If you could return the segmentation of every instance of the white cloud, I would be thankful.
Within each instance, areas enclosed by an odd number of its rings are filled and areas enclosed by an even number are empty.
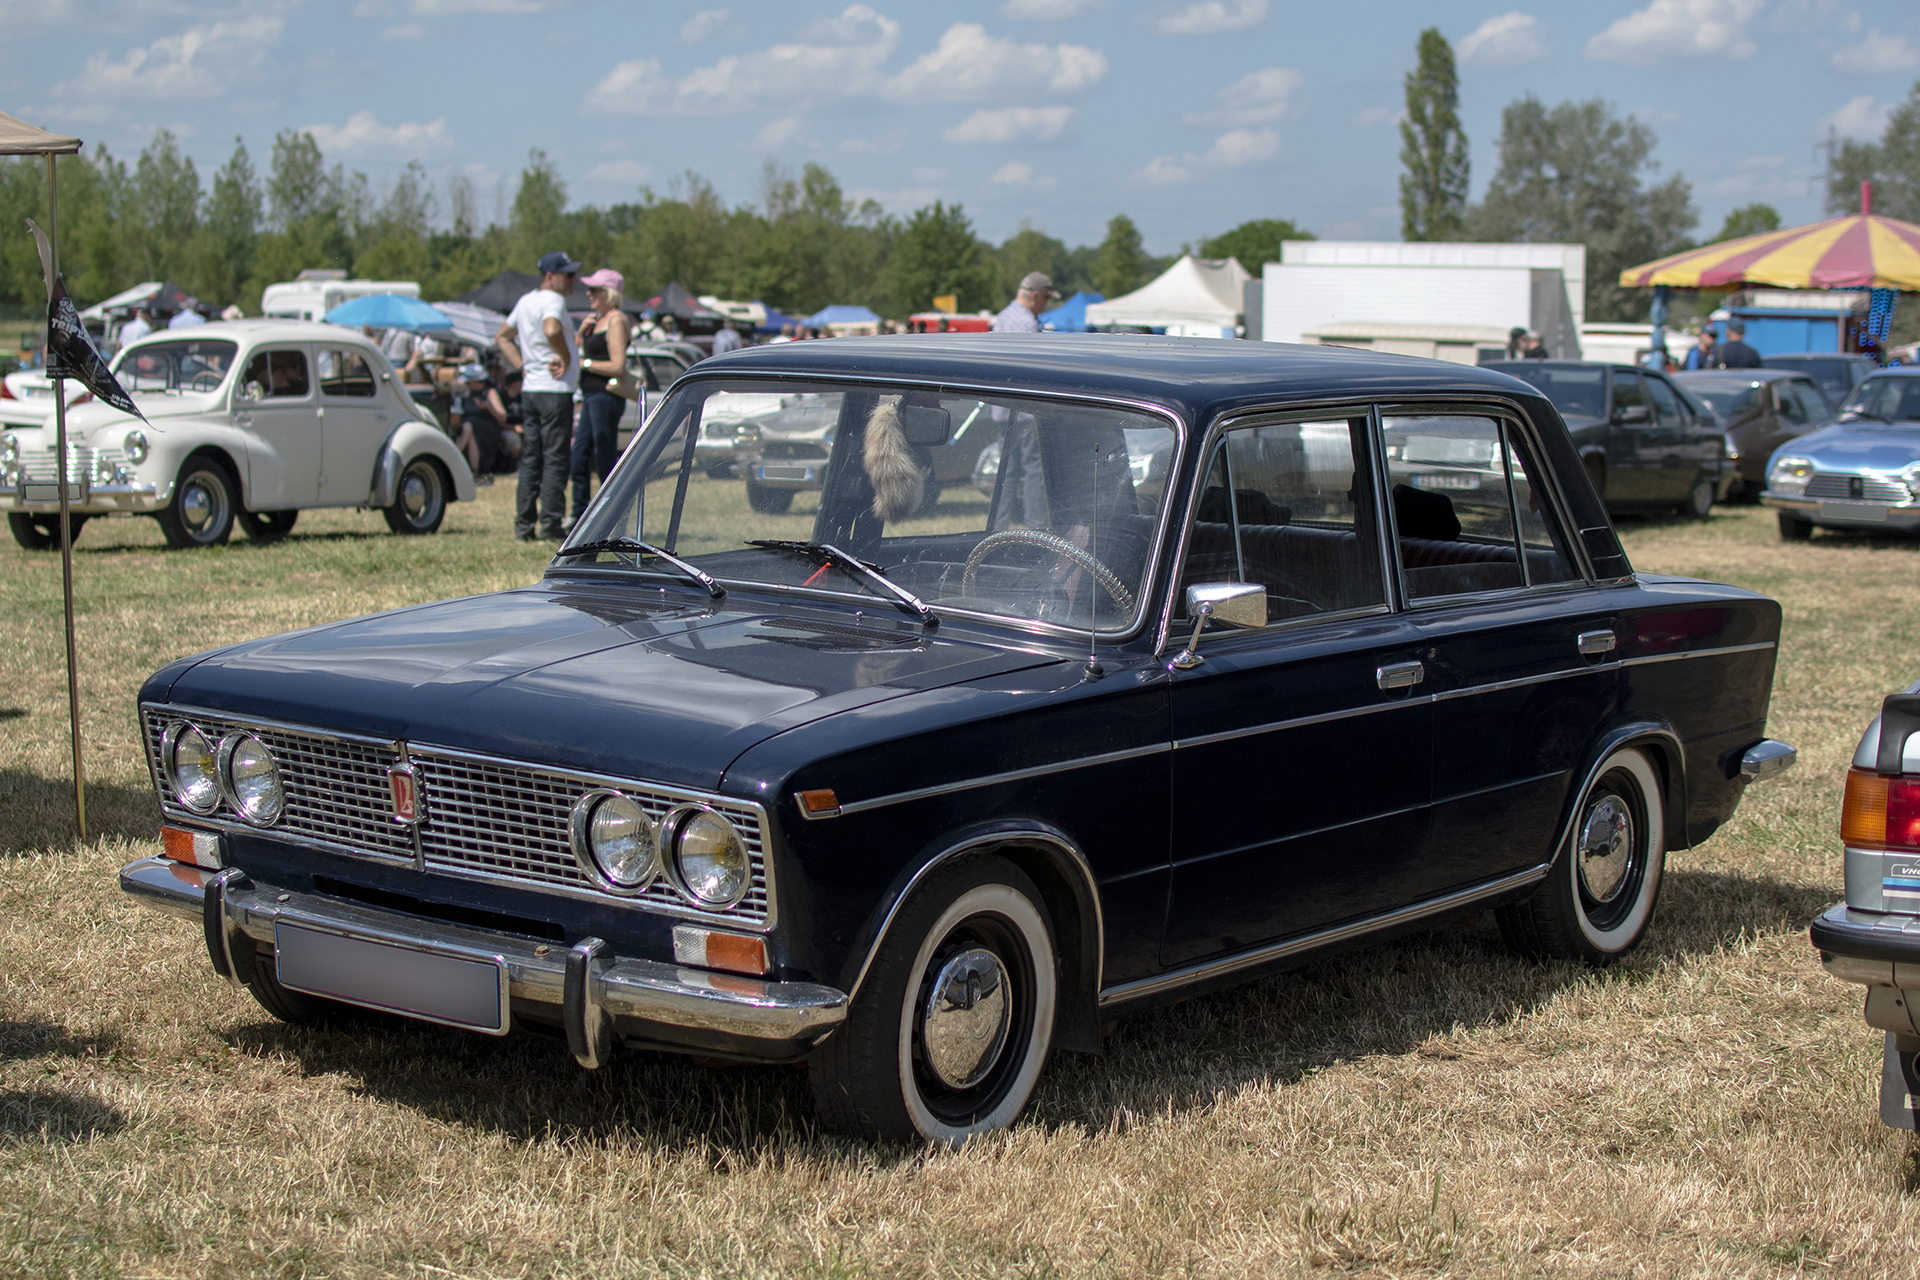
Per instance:
[[[1195,35],[1225,34],[1249,29],[1264,21],[1268,10],[1267,0],[1193,0],[1163,14],[1154,23],[1154,27],[1160,34]]]
[[[1036,175],[1035,167],[1026,161],[1014,160],[1005,164],[989,178],[989,182],[996,185],[1050,187],[1056,185],[1056,179],[1048,175]]]
[[[1856,33],[1862,26],[1862,14],[1848,7],[1854,0],[1783,0],[1772,8],[1768,26],[1777,31],[1801,34],[1829,35],[1837,29]]]
[[[236,68],[250,69],[262,60],[267,47],[278,42],[285,28],[283,17],[258,15],[235,21],[198,25],[177,36],[162,37],[143,48],[132,49],[118,62],[110,61],[103,52],[88,57],[83,74],[54,88],[57,94],[74,97],[158,100],[216,97],[230,87]]]
[[[1867,140],[1878,140],[1885,132],[1893,107],[1892,103],[1876,103],[1871,94],[1855,97],[1837,111],[1820,120],[1821,130],[1831,129],[1843,137]]]
[[[924,101],[930,99],[952,101],[989,100],[1011,94],[1026,94],[1043,87],[1061,93],[1079,92],[1103,80],[1109,67],[1104,53],[1082,45],[1020,44],[1012,40],[991,38],[981,24],[955,23],[943,34],[936,48],[925,54],[887,81],[884,92],[898,100]]]
[[[1654,0],[1645,8],[1621,18],[1587,43],[1586,56],[1592,60],[1637,64],[1650,64],[1669,60],[1699,58],[1742,60],[1756,52],[1757,46],[1745,35],[1745,25],[1759,12],[1762,0]]]
[[[936,187],[909,187],[895,190],[860,188],[848,191],[845,196],[857,206],[870,199],[880,204],[883,208],[897,212],[911,212],[927,205],[940,197],[940,189]]]
[[[759,131],[755,138],[755,145],[760,148],[771,148],[780,146],[794,136],[802,125],[798,116],[787,116],[770,121]]]
[[[440,118],[424,124],[406,123],[390,126],[379,124],[374,111],[355,112],[342,127],[320,124],[308,126],[304,131],[312,135],[323,151],[329,154],[360,155],[375,152],[393,152],[416,155],[424,151],[436,150],[452,145],[453,139],[447,135],[445,118]]]
[[[523,15],[551,11],[570,6],[575,0],[408,0],[407,11],[422,17],[447,17],[477,14],[502,15]],[[370,7],[369,0],[363,0],[360,10]]]
[[[1184,123],[1240,125],[1266,123],[1283,118],[1290,108],[1292,98],[1304,82],[1303,74],[1291,68],[1272,67],[1250,73],[1217,92],[1214,100],[1220,105],[1209,112],[1188,114],[1182,118]]]
[[[582,109],[593,114],[686,114],[741,113],[828,96],[852,97],[870,93],[877,87],[879,70],[898,44],[899,24],[862,4],[852,4],[836,18],[815,24],[804,41],[776,45],[743,55],[730,55],[673,81],[663,76],[658,58],[642,58],[619,63],[585,95]]]
[[[399,41],[423,39],[428,34],[424,23],[412,22],[389,27],[382,31],[381,36],[382,41]]]
[[[618,159],[604,162],[589,170],[586,176],[590,180],[596,180],[629,183],[639,183],[646,179],[650,171],[648,164],[632,159]]]
[[[1041,21],[1074,19],[1104,10],[1106,6],[1105,0],[1006,0],[997,11],[1001,18],[1016,21]]]
[[[1163,156],[1155,159],[1137,173],[1137,177],[1153,185],[1172,185],[1192,181],[1201,171],[1243,167],[1272,159],[1279,152],[1280,136],[1273,128],[1231,130],[1218,136],[1205,154],[1186,153],[1180,156]]]
[[[1884,36],[1875,28],[1861,44],[1838,50],[1829,59],[1830,68],[1840,74],[1884,74],[1911,71],[1920,67],[1920,51],[1904,35]]]
[[[1157,157],[1140,171],[1137,176],[1153,185],[1174,185],[1191,181],[1194,175],[1192,170],[1172,157]]]
[[[1045,141],[1056,137],[1071,120],[1075,110],[1067,105],[1040,108],[1018,107],[979,110],[943,135],[947,141],[958,143],[1003,143],[1017,141]]]
[[[1459,42],[1460,62],[1488,68],[1513,67],[1536,61],[1546,56],[1549,51],[1544,39],[1545,25],[1531,15],[1516,10],[1489,18]]]
[[[1405,109],[1389,106],[1373,106],[1363,110],[1352,117],[1350,124],[1361,127],[1374,127],[1398,124],[1405,116]]]
[[[732,9],[721,8],[700,11],[687,20],[682,26],[679,34],[682,42],[693,43],[718,36],[735,34],[741,25],[735,20]]]

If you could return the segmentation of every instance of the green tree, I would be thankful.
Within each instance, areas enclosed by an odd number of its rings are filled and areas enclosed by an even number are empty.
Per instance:
[[[1872,182],[1872,213],[1908,221],[1920,221],[1920,81],[1916,81],[1904,102],[1893,111],[1879,142],[1846,141],[1833,153],[1827,176],[1827,212],[1842,216],[1860,212],[1860,182]]]
[[[1315,236],[1288,219],[1256,219],[1244,223],[1220,235],[1203,240],[1198,247],[1198,256],[1210,259],[1236,258],[1248,272],[1258,275],[1264,263],[1281,261],[1281,243],[1288,240],[1313,240]]]
[[[1481,204],[1469,212],[1467,235],[1477,240],[1573,243],[1587,245],[1587,320],[1606,321],[1645,319],[1645,291],[1619,288],[1617,281],[1624,268],[1683,249],[1697,220],[1689,184],[1679,174],[1651,188],[1642,179],[1658,168],[1651,156],[1657,139],[1649,128],[1633,120],[1616,117],[1610,104],[1598,99],[1548,108],[1529,94],[1504,108],[1499,146],[1500,165]]]
[[[1095,290],[1112,299],[1133,291],[1146,282],[1151,261],[1145,253],[1141,233],[1129,217],[1118,214],[1107,223],[1107,235],[1098,249],[1093,269],[1093,281]]]
[[[936,296],[955,294],[961,311],[974,311],[1005,300],[997,299],[997,273],[986,246],[979,240],[961,206],[936,202],[915,212],[902,226],[886,267],[885,286],[896,306],[909,311],[928,309]]]
[[[157,280],[184,273],[189,245],[199,225],[199,207],[202,195],[197,172],[192,159],[181,154],[174,135],[163,127],[139,156],[122,220],[129,240],[134,267],[144,278]]]
[[[1405,77],[1405,117],[1399,126],[1403,143],[1401,161],[1406,171],[1399,180],[1403,239],[1409,241],[1458,240],[1464,225],[1469,187],[1469,160],[1467,138],[1459,120],[1458,80],[1452,48],[1436,27],[1423,30],[1417,42],[1418,66]]]
[[[1065,297],[1070,266],[1069,251],[1063,241],[1047,235],[1029,221],[1023,221],[1018,230],[995,251],[998,269],[998,296],[1010,301],[1017,290],[1018,283],[1029,271],[1045,272]]]
[[[236,136],[234,152],[224,166],[215,172],[204,207],[201,227],[190,250],[187,285],[204,302],[220,305],[235,301],[243,294],[245,282],[252,270],[264,207],[264,194],[243,140]]]
[[[1781,222],[1780,213],[1770,205],[1763,203],[1753,203],[1731,211],[1727,216],[1720,230],[1713,238],[1713,242],[1720,242],[1780,229]]]
[[[516,257],[525,261],[518,269],[532,272],[537,259],[552,250],[576,251],[565,243],[569,229],[566,217],[566,186],[545,151],[535,148],[529,152],[529,163],[522,173],[511,208],[508,232]]]
[[[312,135],[302,131],[286,130],[276,135],[266,192],[268,209],[274,230],[287,231],[296,223],[337,211],[339,203],[336,185],[326,170],[322,151]]]

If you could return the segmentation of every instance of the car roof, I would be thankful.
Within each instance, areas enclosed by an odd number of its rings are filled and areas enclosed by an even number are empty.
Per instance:
[[[1901,378],[1920,377],[1920,364],[1879,368],[1869,375],[1869,380],[1885,378]]]
[[[1491,361],[1478,367],[1496,369],[1513,368],[1605,368],[1617,371],[1654,372],[1660,371],[1644,370],[1632,363],[1558,359],[1509,360]]]
[[[1823,360],[1836,360],[1872,362],[1872,357],[1861,353],[1821,352],[1784,352],[1764,355],[1762,360],[1783,360],[1795,362],[1809,362]]]
[[[949,333],[855,337],[749,347],[701,361],[687,375],[696,380],[732,375],[837,376],[954,384],[1123,399],[1163,405],[1200,424],[1220,412],[1246,405],[1331,399],[1361,400],[1408,395],[1495,396],[1539,402],[1538,389],[1497,371],[1443,361],[1345,348],[1224,339],[1125,334],[1070,334]]]
[[[1745,381],[1774,381],[1794,379],[1810,380],[1810,375],[1801,370],[1761,367],[1757,368],[1728,368],[1678,371],[1668,376],[1684,382],[1703,381],[1714,379]]]
[[[128,344],[125,350],[163,341],[214,338],[279,340],[288,341],[335,341],[350,340],[364,344],[368,341],[358,329],[324,322],[263,317],[228,321],[213,321],[182,329],[158,329]]]

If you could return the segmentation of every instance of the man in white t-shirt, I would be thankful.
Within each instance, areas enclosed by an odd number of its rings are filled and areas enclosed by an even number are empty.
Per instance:
[[[573,399],[580,367],[575,335],[565,307],[582,264],[555,250],[539,259],[540,287],[519,299],[495,338],[510,368],[524,370],[522,448],[516,503],[515,536],[518,541],[561,540],[573,426]]]

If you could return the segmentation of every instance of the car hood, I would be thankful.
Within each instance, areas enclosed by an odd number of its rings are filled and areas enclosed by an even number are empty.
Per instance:
[[[140,420],[95,399],[70,407],[67,412],[67,427],[70,440],[89,444],[94,447],[119,447],[126,429],[140,424]],[[222,412],[224,396],[217,392],[143,393],[133,397],[148,425],[163,433],[170,421],[189,416]],[[43,428],[15,428],[22,448],[54,448],[55,431],[48,400],[48,422]]]
[[[1890,472],[1902,470],[1920,459],[1920,425],[1886,425],[1866,423],[1829,425],[1796,438],[1776,452],[1791,451],[1794,455],[1809,457],[1823,470]]]
[[[770,736],[858,706],[1059,660],[1039,651],[928,634],[915,623],[802,606],[763,608],[729,598],[712,609],[684,604],[636,584],[544,583],[527,589],[437,603],[249,642],[170,668],[150,682],[143,698],[344,732],[423,743],[695,788],[715,789],[739,753]]]

